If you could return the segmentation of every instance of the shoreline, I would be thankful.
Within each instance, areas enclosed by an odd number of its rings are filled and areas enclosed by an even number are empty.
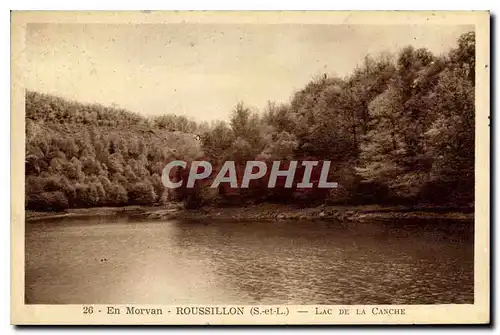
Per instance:
[[[474,219],[474,212],[472,208],[465,211],[443,207],[422,207],[366,205],[350,206],[321,205],[316,207],[298,208],[290,205],[268,204],[249,205],[244,207],[205,207],[195,210],[187,210],[176,204],[175,205],[151,207],[147,206],[105,207],[70,209],[63,212],[44,212],[26,211],[25,222],[32,222],[63,218],[76,218],[129,215],[140,219],[159,220],[199,220],[252,221],[309,220],[323,220],[357,222],[363,222],[371,220],[401,220],[405,219],[424,220],[461,220],[465,221]]]

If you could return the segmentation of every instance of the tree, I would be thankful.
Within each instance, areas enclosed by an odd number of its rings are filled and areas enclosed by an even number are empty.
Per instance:
[[[234,134],[225,122],[220,121],[215,123],[210,131],[207,132],[201,135],[202,148],[203,152],[214,160],[221,160],[227,150],[231,147],[234,140]]]
[[[472,203],[474,191],[474,147],[475,33],[471,32],[460,36],[455,47],[446,54],[436,56],[424,48],[405,47],[395,56],[385,54],[365,57],[352,74],[342,78],[326,74],[315,77],[286,102],[269,102],[261,115],[240,101],[229,113],[229,122],[197,123],[186,117],[172,114],[146,118],[115,105],[109,106],[83,104],[36,92],[26,91],[26,163],[26,208],[35,210],[134,204],[150,205],[166,199],[183,201],[191,208],[232,198],[237,205],[250,201],[297,201],[302,195],[311,201],[352,202],[422,201]],[[247,160],[260,160],[268,164],[272,161],[328,160],[332,162],[329,179],[338,181],[341,186],[328,194],[317,191],[299,194],[295,190],[267,189],[264,179],[252,182],[249,189],[236,191],[222,186],[215,190],[207,188],[210,178],[189,190],[181,188],[166,193],[160,177],[166,164],[172,160],[192,161],[201,159],[210,160],[216,172],[226,160],[236,161],[235,168],[240,181]],[[178,172],[178,178],[186,180],[186,171]]]
[[[128,190],[128,198],[130,203],[138,205],[148,205],[153,204],[156,200],[156,195],[153,187],[149,181],[145,181],[143,182],[137,182],[131,185]]]
[[[472,202],[474,195],[475,127],[475,103],[473,82],[466,71],[462,68],[454,68],[443,71],[435,93],[435,100],[434,111],[437,117],[425,134],[428,151],[434,157],[431,174],[426,196],[430,196],[436,201],[440,201],[452,199],[456,202]],[[429,185],[438,190],[440,192],[433,192],[429,191]]]
[[[121,185],[117,183],[112,183],[110,187],[110,189],[107,193],[109,201],[109,204],[116,206],[120,206],[125,205],[128,203],[128,199],[127,190]]]

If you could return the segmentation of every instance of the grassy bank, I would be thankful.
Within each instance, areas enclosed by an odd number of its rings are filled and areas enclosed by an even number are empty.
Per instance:
[[[374,220],[415,219],[438,219],[471,220],[475,217],[472,209],[463,209],[459,210],[445,207],[432,207],[384,206],[375,205],[355,206],[321,206],[309,208],[299,208],[292,206],[272,204],[260,204],[241,207],[229,207],[225,208],[213,207],[208,207],[195,210],[185,210],[181,206],[173,205],[166,207],[145,207],[139,206],[73,209],[62,212],[26,212],[26,221],[34,221],[66,217],[83,217],[128,215],[143,219],[160,220],[184,219],[189,220],[220,220],[243,221],[266,221],[289,220],[331,220],[360,222]]]

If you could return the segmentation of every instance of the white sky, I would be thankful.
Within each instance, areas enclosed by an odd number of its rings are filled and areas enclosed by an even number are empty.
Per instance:
[[[49,24],[29,24],[26,33],[26,85],[28,89],[53,94],[82,102],[97,102],[106,105],[114,104],[144,115],[157,115],[171,113],[188,116],[197,120],[226,119],[238,100],[257,109],[263,108],[268,100],[288,101],[295,90],[301,89],[315,75],[325,73],[343,76],[350,74],[366,54],[397,51],[408,44],[429,49],[436,54],[444,53],[456,45],[456,40],[463,33],[474,29],[470,26],[431,26],[303,25],[167,24],[159,25]]]

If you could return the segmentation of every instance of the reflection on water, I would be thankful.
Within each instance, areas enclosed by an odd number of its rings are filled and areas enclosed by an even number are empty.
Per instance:
[[[31,223],[26,225],[26,303],[57,304],[109,303],[212,304],[406,304],[473,303],[473,223],[441,222],[348,223],[304,222],[243,223],[235,222],[147,222],[124,218],[66,219]]]

